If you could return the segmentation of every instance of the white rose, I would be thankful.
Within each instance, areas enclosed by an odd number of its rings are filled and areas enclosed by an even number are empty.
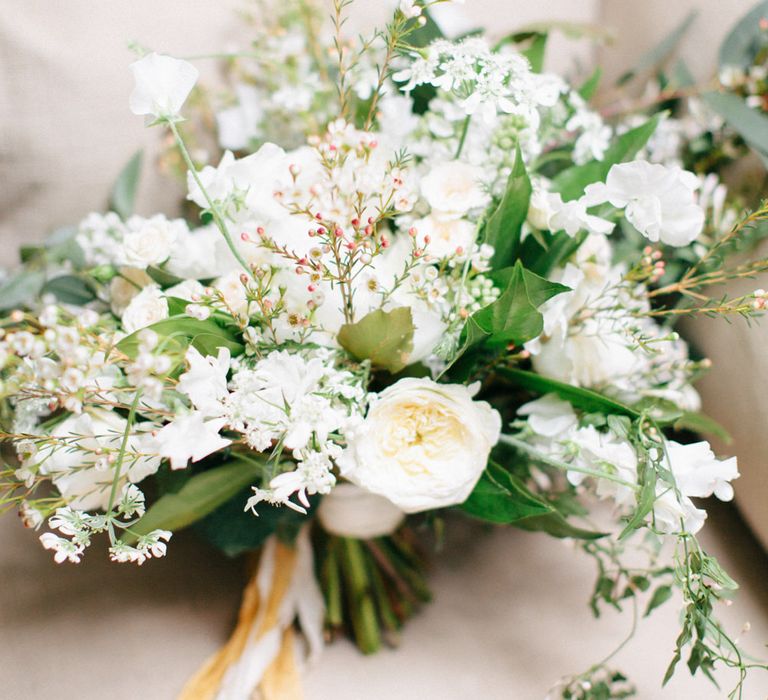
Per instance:
[[[109,299],[113,313],[117,316],[121,316],[124,312],[134,297],[145,287],[153,283],[152,279],[143,270],[130,267],[124,267],[119,270],[119,275],[114,277],[110,282],[109,289]]]
[[[458,247],[466,253],[470,252],[475,241],[477,230],[476,225],[463,218],[440,216],[438,212],[433,212],[432,214],[413,223],[420,236],[429,236],[430,241],[426,246],[426,252],[430,255],[439,258],[445,258],[456,254]]]
[[[158,215],[148,219],[140,217],[132,217],[128,222],[129,232],[124,236],[122,244],[122,262],[126,265],[142,269],[153,265],[157,265],[167,260],[178,237],[179,229],[186,230],[186,226],[183,221],[169,221],[164,215]]]
[[[156,118],[175,118],[198,79],[198,71],[191,63],[168,56],[152,53],[129,65],[135,79],[135,87],[129,98],[129,107],[135,115],[150,115]]]
[[[122,324],[125,331],[131,333],[168,317],[169,313],[167,300],[160,288],[154,285],[146,287],[132,299],[122,316]]]
[[[389,535],[397,529],[404,519],[403,511],[386,498],[362,489],[354,484],[340,483],[322,499],[317,512],[318,517],[324,529],[332,534],[360,539],[368,539]]]
[[[348,437],[348,446],[337,461],[343,476],[364,489],[386,497],[406,513],[418,512],[462,503],[469,496],[485,468],[490,451],[498,440],[501,429],[501,416],[488,403],[473,401],[476,387],[439,384],[429,379],[405,378],[384,390],[373,402],[363,424]]]
[[[482,169],[459,161],[452,161],[436,165],[430,171],[421,181],[421,190],[424,197],[432,209],[447,214],[460,216],[472,209],[483,207],[488,203],[489,197],[481,188],[478,183],[482,175]]]

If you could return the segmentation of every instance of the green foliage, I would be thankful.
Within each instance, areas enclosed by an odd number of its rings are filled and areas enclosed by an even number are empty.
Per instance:
[[[45,283],[41,291],[41,294],[49,293],[54,295],[58,301],[67,304],[80,305],[84,305],[96,298],[96,294],[91,284],[83,277],[72,275],[66,275],[54,278]]]
[[[515,385],[541,395],[549,393],[554,393],[562,399],[570,402],[574,407],[587,413],[597,413],[622,415],[637,419],[640,415],[636,410],[617,401],[591,390],[573,386],[529,371],[511,368],[501,368],[496,371],[502,378],[506,379]]]
[[[263,474],[264,464],[251,459],[246,460],[233,457],[230,461],[220,466],[196,474],[183,482],[178,491],[166,493],[155,502],[137,524],[132,526],[124,539],[129,544],[135,542],[139,536],[144,535],[156,529],[165,529],[176,531],[185,528],[211,513],[258,479]]]
[[[498,524],[509,524],[525,518],[550,514],[555,510],[531,492],[522,481],[498,464],[491,460],[474,490],[461,507],[463,511],[477,518]]]
[[[719,53],[719,67],[732,66],[738,66],[745,68],[751,65],[760,49],[765,46],[764,32],[760,27],[760,20],[768,15],[768,0],[759,2],[743,17],[733,26],[721,45]]]
[[[656,588],[650,600],[649,601],[644,614],[645,617],[649,616],[657,607],[659,607],[670,599],[673,594],[673,587],[667,583]]]
[[[338,334],[338,343],[358,361],[369,360],[373,366],[395,373],[406,367],[413,345],[414,327],[410,307],[399,307],[390,311],[376,310],[368,314],[357,323],[343,325]]]
[[[21,307],[28,306],[39,294],[45,282],[45,273],[40,270],[28,270],[22,269],[0,285],[0,311],[8,311]]]
[[[553,180],[553,189],[562,195],[563,200],[567,201],[579,198],[583,193],[586,186],[593,183],[604,181],[613,165],[631,160],[646,143],[656,129],[663,114],[656,114],[643,124],[621,135],[607,150],[602,161],[593,160],[587,163],[569,168],[558,174]]]
[[[143,152],[140,150],[135,153],[121,171],[112,189],[109,203],[110,209],[116,213],[123,219],[129,218],[133,213],[135,200],[141,169],[143,157]]]
[[[602,70],[599,66],[595,68],[592,74],[582,85],[578,90],[578,92],[583,99],[588,102],[593,97],[597,90],[602,76]]]
[[[172,316],[147,327],[159,335],[161,342],[172,342],[177,344],[180,351],[184,350],[190,345],[196,347],[202,354],[215,355],[219,347],[227,347],[233,355],[241,354],[244,350],[244,346],[237,340],[235,334],[217,323],[214,317],[201,320],[182,315]],[[117,345],[117,349],[134,359],[138,352],[140,330],[122,339]]]
[[[692,10],[682,21],[653,48],[641,56],[635,68],[623,74],[617,82],[620,86],[629,82],[635,77],[650,71],[659,69],[675,50],[686,33],[694,22],[698,14],[697,10]]]
[[[714,92],[707,92],[702,95],[703,101],[714,111],[722,117],[724,121],[742,137],[746,143],[760,155],[764,163],[768,164],[768,118],[756,110],[749,107],[743,99],[733,94]]]
[[[518,143],[516,151],[515,164],[509,176],[505,192],[498,206],[489,217],[484,228],[485,242],[493,246],[495,251],[490,263],[493,269],[500,269],[514,264],[520,244],[522,226],[527,216],[532,189]]]
[[[733,440],[727,430],[715,420],[704,414],[695,412],[683,412],[681,416],[674,422],[674,430],[687,430],[695,433],[714,436],[726,443],[730,443]]]

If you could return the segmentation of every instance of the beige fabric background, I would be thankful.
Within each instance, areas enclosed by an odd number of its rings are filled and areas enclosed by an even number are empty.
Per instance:
[[[128,112],[127,38],[176,55],[210,52],[237,40],[237,24],[228,13],[240,0],[179,0],[3,0],[0,25],[0,265],[12,262],[18,243],[40,240],[51,226],[78,220],[86,211],[102,207],[106,187],[139,144],[154,145],[157,134]],[[184,533],[173,540],[169,557],[138,569],[109,564],[98,549],[80,567],[55,565],[29,532],[8,516],[0,521],[0,697],[15,700],[55,697],[64,700],[172,698],[197,665],[223,641],[234,619],[243,580],[240,563],[226,560]],[[490,531],[452,526],[449,549],[434,568],[435,601],[404,632],[401,649],[365,659],[344,642],[334,645],[307,677],[308,700],[537,699],[560,674],[580,670],[607,654],[629,629],[629,616],[611,614],[596,624],[585,607],[593,579],[592,564],[559,541],[509,530]],[[498,33],[539,19],[608,20],[622,40],[604,53],[610,70],[618,73],[681,18],[689,5],[702,8],[696,41],[686,45],[690,63],[704,76],[713,64],[713,50],[726,26],[749,4],[746,0],[659,1],[602,0],[466,0],[465,14]],[[714,506],[704,539],[745,587],[737,603],[723,612],[730,628],[737,631],[747,619],[754,626],[744,642],[757,654],[768,637],[768,561],[731,508]],[[658,687],[676,635],[677,600],[657,612],[615,662],[633,675],[644,699],[706,700],[725,696],[706,683],[681,675],[663,692]],[[763,382],[752,381],[762,355],[738,335],[739,366],[727,365],[723,375],[751,394],[733,397],[715,383],[710,403],[732,421],[759,417]],[[169,211],[178,196],[148,170],[142,186],[140,212]],[[589,50],[560,41],[555,48],[554,64],[566,67],[574,55],[586,63]],[[357,0],[367,21],[386,12],[386,2]],[[768,677],[756,675],[745,698],[768,697]],[[739,455],[762,467],[762,455],[743,440],[736,445]],[[738,336],[716,335],[727,353]]]

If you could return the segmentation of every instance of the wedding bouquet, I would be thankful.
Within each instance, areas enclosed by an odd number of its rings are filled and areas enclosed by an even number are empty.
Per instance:
[[[188,219],[132,215],[139,158],[129,164],[113,190],[112,212],[89,214],[75,229],[63,229],[43,246],[22,250],[25,265],[3,286],[0,349],[5,506],[17,506],[26,526],[47,529],[39,538],[58,562],[78,562],[96,538],[105,540],[112,561],[141,563],[164,555],[174,531],[190,526],[230,555],[262,550],[232,641],[192,680],[185,697],[248,698],[258,685],[265,697],[291,697],[295,622],[313,654],[338,631],[350,634],[364,653],[376,651],[428,597],[425,551],[450,528],[447,512],[572,540],[599,564],[592,609],[627,604],[653,610],[679,590],[683,600],[682,628],[667,679],[685,654],[689,670],[710,675],[719,664],[736,669],[738,694],[750,663],[716,619],[715,606],[738,586],[695,539],[707,516],[695,498],[732,499],[737,460],[719,459],[697,433],[720,429],[702,414],[693,382],[709,363],[693,356],[672,325],[680,315],[757,316],[767,304],[768,292],[712,297],[711,285],[768,270],[768,260],[729,262],[727,254],[768,216],[765,204],[724,222],[692,172],[639,157],[664,121],[661,113],[644,120],[605,120],[589,106],[598,76],[576,87],[542,69],[547,32],[539,27],[492,43],[477,34],[448,40],[427,11],[439,3],[402,0],[387,27],[353,41],[343,31],[348,0],[335,0],[329,26],[320,7],[300,0],[260,7],[253,45],[228,57],[231,91],[191,97],[199,71],[185,60],[148,52],[130,66],[136,82],[129,108],[171,137],[178,160],[167,152],[165,166],[180,167],[187,179]],[[632,691],[623,675],[599,664],[557,686],[565,698],[627,697]],[[206,146],[213,111],[223,155],[213,164]],[[686,268],[672,280],[665,269],[665,257],[685,250]]]

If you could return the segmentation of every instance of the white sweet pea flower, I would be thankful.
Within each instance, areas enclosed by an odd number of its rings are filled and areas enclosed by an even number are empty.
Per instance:
[[[122,324],[125,331],[129,334],[164,319],[168,317],[169,313],[167,300],[160,288],[155,285],[149,285],[132,298],[122,315]]]
[[[569,433],[578,426],[578,419],[570,403],[560,398],[555,394],[548,394],[538,399],[527,403],[518,409],[518,414],[522,416],[528,416],[528,423],[531,429],[540,436],[549,438],[560,437]]]
[[[685,445],[672,441],[667,441],[667,449],[670,465],[678,487],[684,496],[702,498],[714,496],[723,501],[733,500],[734,491],[730,481],[739,477],[736,457],[720,460],[716,458],[709,444],[705,441]]]
[[[231,441],[220,436],[219,432],[225,424],[225,418],[206,421],[203,412],[196,411],[187,415],[179,416],[162,428],[155,437],[158,455],[170,459],[171,469],[181,469],[186,468],[190,459],[195,462],[229,445]]]
[[[559,193],[547,193],[543,196],[546,201],[545,210],[549,212],[547,228],[553,232],[564,231],[570,236],[574,236],[580,231],[585,230],[592,234],[599,235],[606,235],[611,233],[614,227],[613,223],[600,217],[588,214],[587,208],[593,205],[585,198],[564,202]]]
[[[405,516],[403,511],[386,498],[349,483],[343,483],[337,485],[330,493],[323,498],[317,511],[318,518],[326,531],[339,536],[360,539],[368,539],[390,535],[399,527]]]
[[[137,115],[149,115],[157,119],[178,119],[180,110],[196,82],[199,74],[197,69],[186,61],[155,53],[151,53],[130,65],[135,81],[135,87],[129,99],[129,105],[132,112]]]
[[[695,191],[700,185],[698,178],[692,173],[679,169],[639,160],[612,166],[605,183],[595,183],[586,187],[584,200],[588,206],[608,202],[616,207],[625,208],[626,219],[641,233],[653,242],[659,241],[674,246],[685,246],[695,240],[701,232],[705,217],[703,209],[695,202]]]
[[[230,353],[227,348],[221,347],[217,357],[208,356],[204,357],[196,348],[190,347],[186,354],[186,359],[189,364],[188,370],[181,375],[177,386],[177,390],[189,397],[193,405],[207,417],[221,417],[223,409],[222,401],[229,395],[227,387],[227,376],[230,366]]]
[[[421,181],[421,191],[425,199],[432,209],[447,215],[462,216],[470,210],[483,207],[488,203],[489,197],[482,189],[479,183],[482,176],[482,168],[459,161],[450,161],[435,165]]]
[[[364,489],[384,496],[408,514],[462,503],[469,496],[485,468],[490,451],[499,439],[501,424],[500,414],[487,403],[472,400],[478,386],[439,384],[429,379],[405,378],[384,390],[373,402],[366,418],[359,428],[347,435],[348,446],[337,461],[343,476]]]

